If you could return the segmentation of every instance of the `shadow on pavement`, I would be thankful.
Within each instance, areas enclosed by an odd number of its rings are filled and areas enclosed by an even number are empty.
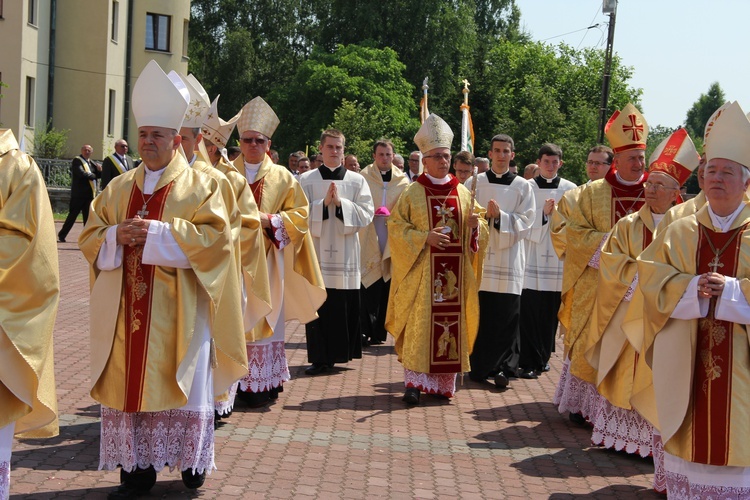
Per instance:
[[[650,499],[667,498],[657,493],[651,489],[641,487],[633,485],[614,485],[594,491],[590,493],[582,494],[556,493],[549,496],[549,500],[588,499],[613,498],[626,499]]]

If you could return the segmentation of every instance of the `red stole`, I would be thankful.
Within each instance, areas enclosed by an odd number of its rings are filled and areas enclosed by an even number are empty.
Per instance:
[[[730,439],[729,430],[732,384],[732,361],[733,323],[715,319],[715,299],[711,298],[708,316],[699,320],[693,382],[693,407],[692,411],[693,427],[693,462],[721,466],[727,465]],[[741,237],[747,226],[738,229],[723,233],[714,232],[711,228],[704,227],[705,233],[701,230],[697,249],[697,275],[713,271],[711,264],[715,257],[714,251],[706,240],[707,236],[718,251],[731,240],[733,240],[719,258],[718,273],[735,278],[741,245]]]
[[[144,386],[152,306],[155,266],[142,264],[143,246],[123,246],[125,313],[125,347],[126,351],[125,380],[125,395],[124,412],[140,412],[141,400]],[[134,218],[146,203],[146,213],[142,218],[156,220],[161,219],[167,196],[172,186],[171,182],[148,197],[143,195],[137,184],[134,184],[128,205],[127,218]]]
[[[643,205],[645,201],[643,183],[648,179],[648,174],[644,173],[641,181],[634,185],[626,185],[620,182],[616,175],[616,170],[614,167],[609,170],[605,176],[605,180],[611,187],[612,192],[611,201],[611,224],[612,226],[623,217],[630,214],[638,211]]]
[[[257,206],[260,211],[261,209],[261,205],[263,189],[264,182],[265,176],[259,180],[253,183],[249,183]]]
[[[430,247],[430,273],[432,290],[430,344],[430,366],[429,373],[461,373],[461,333],[463,266],[463,217],[457,188],[458,180],[453,176],[448,183],[441,185],[433,184],[426,176],[422,175],[416,179],[425,189],[430,231],[436,227],[445,227],[451,242],[442,249]]]

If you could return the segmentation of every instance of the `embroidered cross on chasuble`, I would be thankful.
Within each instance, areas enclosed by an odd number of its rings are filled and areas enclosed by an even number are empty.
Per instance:
[[[462,307],[460,284],[463,282],[462,271],[463,266],[462,237],[462,214],[456,184],[435,185],[431,183],[425,186],[430,228],[444,227],[444,234],[449,236],[450,242],[441,249],[430,247],[430,270],[433,289],[431,305],[430,358],[430,373],[461,373],[461,355],[460,326]]]
[[[716,300],[712,297],[707,316],[699,320],[694,371],[692,420],[693,424],[692,449],[694,462],[720,466],[727,465],[729,457],[730,429],[729,425],[732,393],[733,339],[733,323],[719,320],[714,317]],[[718,265],[720,275],[736,277],[743,232],[747,229],[747,224],[737,229],[724,233],[718,233],[702,225],[697,250],[697,262],[696,273],[701,274],[714,271]]]
[[[148,351],[150,323],[153,306],[153,286],[155,266],[142,263],[143,251],[144,247],[140,245],[135,247],[124,246],[123,260],[124,265],[125,333],[126,364],[125,373],[125,397],[124,412],[135,412],[140,411],[145,378],[145,371]],[[139,213],[146,213],[145,219],[160,220],[163,212],[167,196],[172,186],[171,182],[146,198],[136,183],[134,183],[127,209],[127,218],[133,218]]]

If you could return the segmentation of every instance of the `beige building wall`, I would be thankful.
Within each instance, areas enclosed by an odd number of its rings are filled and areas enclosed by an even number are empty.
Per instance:
[[[19,142],[22,135],[26,137],[27,150],[31,150],[34,126],[43,126],[46,120],[47,102],[49,28],[50,16],[50,0],[37,0],[34,23],[29,23],[29,1],[19,1],[3,2],[3,10],[0,24],[0,77],[7,86],[0,90],[3,97],[0,101],[0,126],[12,129]],[[32,100],[33,112],[27,125],[26,121],[27,85],[27,78],[33,78],[33,93]]]

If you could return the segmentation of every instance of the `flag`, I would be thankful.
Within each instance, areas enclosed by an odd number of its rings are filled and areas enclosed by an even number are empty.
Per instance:
[[[461,141],[461,151],[466,151],[474,153],[474,134],[473,125],[470,112],[470,108],[467,104],[463,103],[460,107],[462,114]]]

